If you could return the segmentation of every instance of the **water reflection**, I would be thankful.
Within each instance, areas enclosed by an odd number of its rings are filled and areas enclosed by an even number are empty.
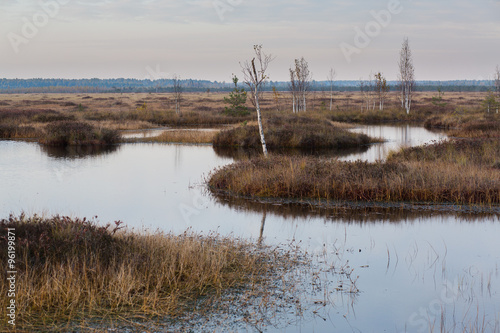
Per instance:
[[[407,125],[394,126],[376,125],[362,126],[349,130],[358,133],[362,133],[374,138],[381,138],[386,142],[354,148],[342,149],[303,149],[275,148],[268,149],[270,153],[285,154],[295,156],[314,156],[337,157],[341,160],[346,161],[362,160],[370,162],[386,159],[390,151],[396,151],[402,147],[408,147],[420,145],[434,141],[439,141],[447,137],[442,131],[431,131],[424,128]],[[231,158],[237,160],[246,159],[261,155],[261,149],[257,148],[225,147],[213,147],[216,154],[221,157]]]
[[[372,145],[368,151],[343,157],[340,158],[345,161],[362,160],[370,162],[386,159],[390,151],[396,151],[403,147],[412,147],[435,141],[444,140],[447,136],[441,131],[431,131],[424,128],[407,125],[391,126],[381,125],[362,126],[350,130],[353,132],[362,133],[375,138],[382,138],[386,140],[384,143]]]
[[[121,135],[123,139],[134,139],[147,138],[151,138],[159,136],[167,130],[170,129],[166,127],[167,128],[144,129],[146,130],[127,130],[123,131]]]
[[[262,218],[261,223],[260,231],[258,241],[259,246],[261,244],[262,244],[264,233],[265,222],[266,220],[267,215],[267,211],[268,210],[264,209]]]
[[[322,317],[310,318],[312,312],[303,313],[306,319],[286,316],[283,330],[265,326],[265,331],[286,332],[384,332],[416,332],[415,320],[440,319],[440,314],[433,313],[436,303],[450,315],[445,319],[461,321],[469,319],[462,311],[481,307],[480,320],[484,312],[487,322],[500,318],[500,258],[499,254],[500,214],[486,215],[462,213],[458,211],[419,211],[385,207],[365,207],[355,210],[342,207],[330,210],[325,207],[243,200],[211,196],[204,185],[204,178],[211,170],[232,163],[233,159],[207,146],[188,146],[161,144],[124,144],[112,151],[98,152],[55,152],[33,143],[0,141],[0,218],[21,212],[70,215],[83,217],[98,216],[103,223],[116,220],[124,220],[129,228],[149,228],[181,233],[188,229],[201,233],[218,233],[260,242],[267,245],[298,243],[303,251],[333,256],[342,255],[341,262],[349,261],[349,267],[359,279],[357,285],[361,292],[354,302],[342,299],[343,294],[334,293],[338,283],[337,276],[329,277],[323,286],[331,287],[331,302],[326,306],[315,304],[324,295],[307,294],[303,296]],[[437,134],[424,130],[386,127],[384,135],[394,145],[418,143],[415,133],[421,133],[421,139],[434,140]],[[455,298],[441,298],[446,282],[455,286],[455,281],[461,281]],[[314,284],[309,273],[303,280],[311,291]],[[241,331],[252,331],[239,317],[234,320],[242,324]],[[383,150],[372,154],[373,147],[362,153],[382,157]],[[234,331],[235,326],[230,323],[226,331]],[[229,323],[225,312],[221,322]]]
[[[326,221],[336,222],[340,220],[345,224],[392,223],[411,223],[423,218],[452,217],[464,222],[473,223],[489,221],[500,221],[500,207],[484,208],[482,212],[468,210],[464,207],[452,206],[445,206],[440,207],[415,205],[415,209],[409,209],[404,206],[374,205],[364,204],[354,205],[350,203],[342,204],[295,202],[290,202],[262,199],[255,199],[237,198],[225,195],[217,195],[215,200],[219,205],[228,207],[236,211],[262,213],[263,217],[260,239],[262,235],[263,228],[267,214],[290,220],[297,219],[320,218]]]
[[[103,155],[108,155],[119,151],[120,147],[119,145],[103,146],[76,146],[58,147],[52,146],[40,145],[40,150],[45,153],[50,157],[54,158],[71,159],[81,159]]]
[[[280,154],[285,154],[289,156],[313,156],[336,157],[346,157],[355,154],[362,154],[366,152],[370,149],[370,146],[362,146],[362,147],[343,149],[305,149],[283,148],[268,149],[269,153]],[[235,160],[249,159],[250,158],[262,155],[262,150],[257,148],[226,147],[213,147],[216,154],[220,157],[231,158]]]

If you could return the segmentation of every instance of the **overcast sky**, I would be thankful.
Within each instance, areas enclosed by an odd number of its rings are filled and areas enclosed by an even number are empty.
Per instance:
[[[295,58],[306,57],[315,80],[325,80],[329,69],[334,67],[340,80],[365,78],[372,72],[382,72],[390,80],[397,79],[397,62],[402,41],[407,35],[413,54],[416,78],[420,80],[489,79],[500,60],[500,0],[355,0],[315,0],[195,0],[189,1],[149,0],[0,0],[0,77],[15,78],[43,77],[48,78],[169,78],[175,73],[184,78],[230,81],[232,73],[241,74],[239,62],[252,58],[253,44],[262,44],[265,52],[276,55],[269,72],[271,80],[288,80],[288,70]],[[378,12],[378,24],[374,14]]]

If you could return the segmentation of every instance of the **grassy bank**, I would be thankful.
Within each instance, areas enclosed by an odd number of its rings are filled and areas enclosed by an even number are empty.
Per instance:
[[[256,117],[254,112],[247,116],[229,116],[223,113],[226,105],[223,100],[230,93],[184,93],[181,105],[181,114],[175,113],[175,103],[173,95],[169,93],[150,94],[146,93],[128,94],[111,93],[107,94],[16,94],[0,95],[0,124],[21,125],[33,126],[58,121],[83,121],[110,128],[121,130],[152,128],[163,126],[176,127],[217,127],[223,124],[238,124],[244,121],[255,121]],[[329,108],[330,98],[328,92],[312,92],[308,96],[308,110],[305,115],[319,118],[344,122],[363,123],[416,122],[422,123],[432,116],[445,116],[486,114],[483,103],[488,93],[448,93],[439,97],[434,92],[420,92],[415,94],[412,109],[409,115],[402,111],[398,95],[395,91],[388,95],[384,110],[367,110],[365,96],[359,92],[338,92],[334,94],[332,110]],[[275,115],[291,114],[292,100],[289,93],[283,92],[278,95],[266,92],[262,94],[261,105],[264,120]],[[246,106],[253,110],[251,103],[248,100]]]
[[[268,148],[350,148],[368,144],[377,141],[363,134],[352,133],[342,127],[336,126],[328,121],[319,119],[301,116],[289,115],[287,116],[274,116],[266,120],[264,126],[264,131],[266,142]],[[216,135],[213,141],[213,145],[217,147],[233,147],[256,148],[261,146],[259,131],[258,126],[250,125],[236,127],[229,130],[222,131]]]
[[[209,304],[210,299],[216,299],[229,290],[240,288],[254,288],[260,283],[274,277],[277,271],[284,270],[293,261],[285,255],[238,240],[215,235],[203,236],[188,232],[179,235],[161,233],[137,233],[121,230],[119,221],[107,226],[99,226],[84,219],[61,217],[44,218],[19,216],[0,221],[1,234],[7,236],[7,228],[13,228],[16,236],[16,303],[17,309],[16,328],[31,330],[63,330],[75,327],[86,321],[101,320],[119,321],[124,318],[142,321],[154,318],[174,318],[194,309],[194,305],[203,300]],[[8,289],[6,271],[2,270],[0,282],[0,292],[6,296]],[[0,243],[1,248],[7,249],[7,237],[1,236]],[[9,298],[1,297],[0,305],[4,310],[7,306]],[[0,252],[1,262],[7,263],[7,250]],[[7,317],[3,316],[0,320],[2,327],[7,327]]]
[[[215,130],[206,130],[186,129],[181,130],[167,130],[159,135],[154,137],[146,138],[134,139],[129,141],[138,142],[145,142],[168,143],[179,143],[202,144],[210,144],[219,131]]]
[[[40,130],[32,126],[19,125],[15,124],[0,124],[0,139],[32,139],[37,137],[41,134]]]
[[[95,145],[109,145],[117,143],[120,141],[120,135],[118,131],[106,128],[98,128],[86,122],[68,121],[59,121],[47,124],[38,139],[40,143],[53,146]]]
[[[496,205],[500,204],[500,143],[494,139],[487,140],[469,139],[405,149],[398,153],[390,156],[387,162],[368,163],[364,162],[344,162],[313,157],[290,157],[275,155],[268,158],[256,158],[246,161],[241,161],[217,170],[210,175],[209,184],[212,190],[245,196],[256,197],[313,199],[348,201],[388,202],[423,202],[486,205]]]

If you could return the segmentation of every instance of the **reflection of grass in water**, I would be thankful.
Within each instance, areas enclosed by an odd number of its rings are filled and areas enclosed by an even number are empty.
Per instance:
[[[93,157],[103,155],[107,155],[116,152],[120,149],[120,145],[113,145],[103,146],[99,145],[81,146],[68,146],[64,147],[52,146],[40,145],[41,151],[45,153],[50,157],[55,158],[62,158],[77,159],[82,158]]]
[[[16,235],[17,294],[16,303],[19,310],[16,320],[17,327],[33,330],[44,328],[64,331],[76,325],[87,326],[113,326],[112,322],[139,327],[149,327],[151,322],[164,322],[198,316],[209,318],[212,313],[223,310],[234,311],[253,325],[258,326],[290,304],[297,309],[303,307],[298,297],[304,290],[297,287],[297,281],[313,269],[308,258],[295,243],[286,248],[270,248],[235,239],[214,234],[203,236],[189,232],[179,235],[166,234],[162,232],[142,233],[121,230],[120,224],[100,227],[93,222],[63,217],[42,218],[21,216],[0,221],[0,229],[14,228]],[[331,265],[332,272],[349,278],[352,272],[345,267],[337,268]],[[0,292],[6,296],[8,288],[4,271],[0,284]],[[0,301],[1,307],[5,308],[9,300],[4,296]],[[0,255],[2,262],[6,262],[7,251],[2,251]],[[0,238],[0,245],[6,249],[6,238]],[[7,316],[0,320],[6,325]],[[239,302],[237,306],[228,300]],[[260,311],[253,314],[252,309]]]
[[[292,241],[288,244],[272,250],[287,254],[297,264],[279,269],[273,272],[273,278],[265,281],[259,288],[243,290],[238,293],[226,293],[216,304],[218,311],[209,317],[194,314],[186,319],[187,323],[180,324],[170,327],[176,331],[180,328],[201,331],[219,332],[252,331],[262,332],[268,330],[282,330],[316,320],[326,320],[339,305],[346,308],[354,307],[359,291],[356,284],[357,278],[354,274],[354,269],[342,257],[345,251],[330,245],[319,248],[304,255],[296,242]],[[205,304],[198,304],[202,308]]]
[[[313,200],[288,200],[261,198],[236,197],[225,193],[216,193],[214,197],[217,203],[234,209],[255,212],[264,212],[289,219],[313,217],[320,217],[333,222],[341,220],[350,223],[362,224],[373,223],[414,223],[419,221],[423,218],[452,216],[458,220],[470,223],[475,223],[481,221],[497,221],[500,209],[468,209],[464,206],[448,205],[415,205],[409,204],[403,207],[399,204],[391,206],[386,204],[382,205],[350,202],[332,202]]]
[[[352,154],[365,153],[371,146],[362,146],[362,147],[339,149],[316,149],[306,148],[302,149],[298,148],[268,148],[270,153],[291,156],[311,156],[332,157],[330,158],[348,156]],[[231,158],[237,160],[248,159],[262,155],[262,149],[256,148],[228,147],[224,147],[214,146],[213,148],[216,154],[220,157]]]
[[[451,268],[447,266],[448,248],[445,243],[434,246],[430,242],[423,241],[419,243],[409,244],[408,252],[400,262],[397,250],[391,251],[387,250],[388,261],[386,274],[394,275],[399,265],[407,265],[402,270],[408,272],[412,287],[419,293],[419,282],[424,286],[434,288],[434,292],[431,292],[427,303],[416,304],[414,311],[408,317],[405,324],[405,332],[491,332],[496,333],[500,332],[499,314],[494,301],[496,296],[491,289],[491,280],[495,273],[496,268],[492,267],[490,272],[481,272],[475,271],[475,266],[468,267],[455,267]],[[391,262],[391,257],[396,259]]]

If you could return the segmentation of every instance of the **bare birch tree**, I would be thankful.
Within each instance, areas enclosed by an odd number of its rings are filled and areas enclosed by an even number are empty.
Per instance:
[[[496,70],[494,76],[495,90],[496,88],[497,97],[500,98],[500,66],[497,65]]]
[[[265,74],[269,64],[273,59],[272,55],[265,54],[262,50],[262,45],[254,45],[255,57],[250,62],[246,61],[242,64],[240,63],[244,77],[244,82],[249,86],[254,104],[256,109],[258,121],[259,130],[263,152],[267,158],[268,154],[265,140],[261,112],[259,103],[259,99],[262,85],[266,83],[268,76]]]
[[[334,80],[336,76],[336,71],[332,68],[331,68],[327,77],[330,87],[330,111],[332,111],[333,107],[333,94]]]
[[[401,104],[402,108],[406,110],[407,114],[409,114],[411,107],[413,93],[415,86],[415,81],[413,60],[408,38],[405,38],[400,52],[399,69],[399,78],[401,98]]]
[[[289,89],[291,93],[292,97],[292,109],[293,113],[296,113],[298,109],[298,102],[297,98],[298,94],[298,90],[297,88],[298,84],[296,81],[296,77],[295,72],[296,71],[291,68],[289,70],[290,74],[290,78]]]
[[[290,85],[293,101],[293,112],[307,111],[307,95],[309,91],[310,86],[310,82],[312,78],[312,74],[309,70],[307,61],[303,57],[300,59],[295,59],[295,69],[290,69],[291,82]]]
[[[379,104],[379,110],[383,112],[385,100],[390,88],[389,87],[386,80],[383,76],[382,73],[378,72],[380,73],[375,74],[375,89],[377,96]]]
[[[180,76],[176,75],[175,73],[172,80],[173,82],[173,94],[175,105],[175,109],[176,113],[178,116],[182,116],[181,110],[180,108],[180,104],[182,100],[182,89]]]
[[[375,89],[374,76],[370,73],[368,80],[366,80],[360,79],[359,88],[360,86],[360,92],[362,93],[363,101],[361,107],[361,111],[363,111],[363,103],[366,110],[374,110],[375,108],[376,103],[375,96]]]

